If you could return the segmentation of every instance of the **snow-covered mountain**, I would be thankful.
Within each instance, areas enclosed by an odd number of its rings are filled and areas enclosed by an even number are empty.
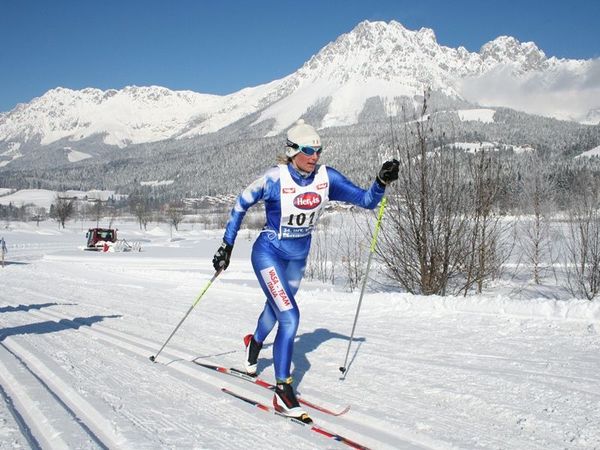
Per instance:
[[[106,144],[123,146],[132,143],[149,142],[173,137],[174,131],[183,129],[190,123],[215,109],[222,100],[219,96],[200,94],[189,91],[174,91],[161,87],[139,87],[133,86],[118,90],[103,90],[90,88],[79,90],[55,88],[26,104],[21,104],[0,119],[0,136],[5,139],[29,141],[36,138],[40,138],[40,145],[45,145],[66,137],[76,141],[95,134],[106,134],[104,140]]]
[[[589,110],[587,114],[581,121],[582,123],[592,125],[596,125],[600,124],[600,108],[596,108],[596,109]]]
[[[210,95],[186,91],[173,91],[163,87],[127,87],[121,90],[102,90],[90,88],[77,91],[63,88],[52,89],[40,97],[0,115],[0,154],[5,160],[19,157],[17,149],[24,144],[42,146],[64,139],[74,142],[99,135],[105,144],[125,147],[130,144],[152,142],[168,139],[192,137],[217,131],[255,113],[254,124],[268,123],[267,135],[276,135],[310,111],[319,110],[317,125],[322,128],[355,124],[371,98],[379,98],[388,115],[397,113],[400,97],[411,99],[421,94],[426,86],[450,99],[495,106],[504,106],[565,119],[584,119],[589,112],[600,107],[600,89],[600,82],[593,77],[600,65],[598,60],[564,60],[548,57],[532,42],[521,43],[512,37],[502,36],[484,45],[477,54],[462,47],[456,49],[439,45],[433,30],[425,28],[413,32],[397,22],[365,22],[327,45],[294,73],[284,78],[224,96]],[[532,96],[543,97],[544,102],[532,102]],[[577,101],[569,102],[567,95]]]

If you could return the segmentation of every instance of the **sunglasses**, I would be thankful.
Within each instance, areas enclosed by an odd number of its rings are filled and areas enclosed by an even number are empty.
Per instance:
[[[292,142],[288,140],[286,145],[292,148],[298,150],[307,156],[311,156],[315,154],[316,153],[319,157],[322,151],[322,147],[302,146],[299,145]]]

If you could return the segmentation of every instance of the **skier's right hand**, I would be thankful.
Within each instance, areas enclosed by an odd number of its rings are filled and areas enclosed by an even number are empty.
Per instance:
[[[229,265],[233,246],[223,241],[219,248],[217,250],[212,260],[214,269],[217,271],[221,270],[226,270]]]

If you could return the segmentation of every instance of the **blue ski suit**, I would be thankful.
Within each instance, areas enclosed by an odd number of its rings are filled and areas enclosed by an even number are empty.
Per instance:
[[[273,348],[275,375],[278,381],[288,380],[290,376],[293,346],[299,322],[299,311],[295,297],[304,274],[311,243],[311,228],[305,231],[305,236],[285,238],[280,231],[282,209],[280,173],[285,170],[285,166],[275,166],[247,187],[237,198],[225,229],[224,240],[227,244],[233,245],[247,210],[261,200],[265,202],[266,224],[252,247],[251,261],[257,278],[266,296],[266,304],[260,316],[253,336],[258,343],[262,343],[278,322],[279,324]],[[331,167],[323,166],[326,171],[329,187],[328,200],[342,201],[370,209],[375,208],[384,195],[385,188],[375,181],[367,191],[355,185],[339,172]],[[314,172],[305,177],[298,172],[291,162],[286,167],[292,180],[299,188],[311,185],[321,166],[317,166]]]

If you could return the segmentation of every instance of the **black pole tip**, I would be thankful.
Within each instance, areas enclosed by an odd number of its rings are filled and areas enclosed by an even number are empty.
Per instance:
[[[153,355],[149,357],[150,361],[155,362],[155,355],[154,357]]]
[[[344,367],[339,367],[340,372],[344,373],[346,372],[346,368]]]

